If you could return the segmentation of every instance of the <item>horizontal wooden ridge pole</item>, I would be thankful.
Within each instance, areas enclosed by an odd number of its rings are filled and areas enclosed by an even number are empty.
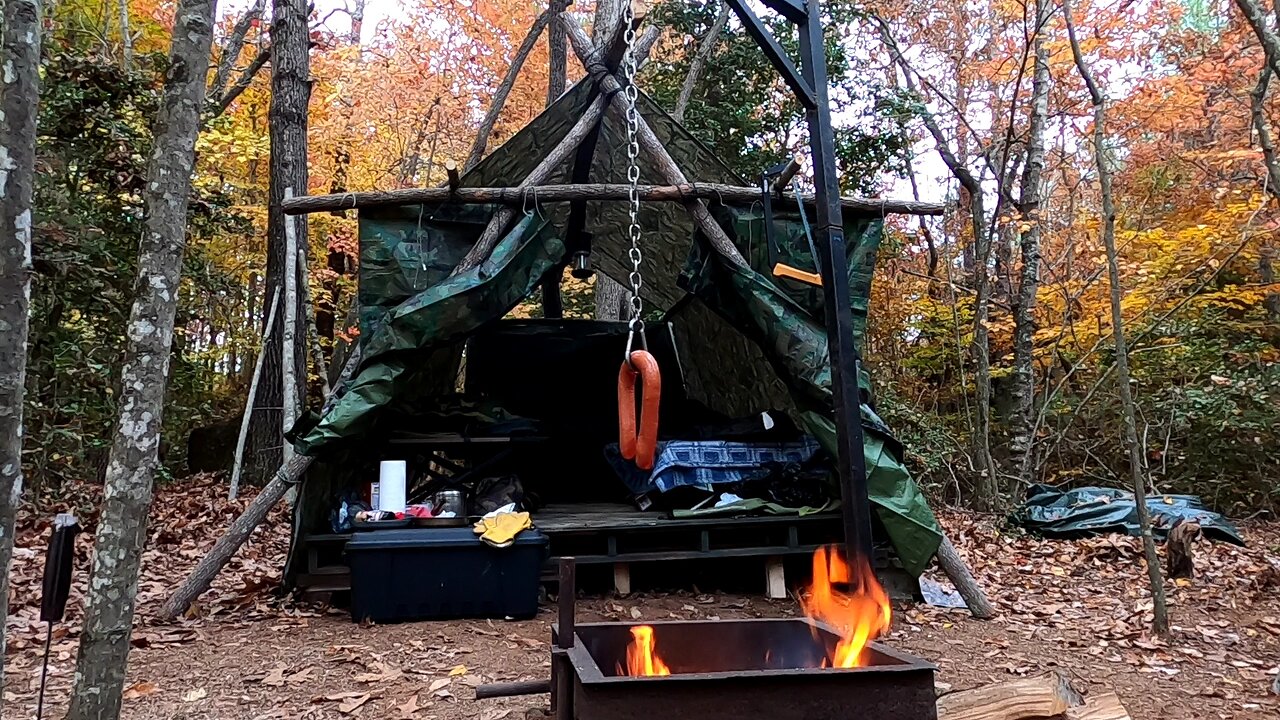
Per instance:
[[[624,201],[629,198],[629,186],[625,184],[560,184],[523,187],[503,187],[417,188],[295,197],[282,202],[286,214],[302,214],[343,209],[355,209],[406,204],[450,202],[464,204],[492,203],[525,206],[537,202],[557,202],[579,200]],[[715,200],[748,203],[760,200],[761,191],[755,188],[707,183],[689,183],[678,185],[642,185],[638,188],[641,201],[663,201],[682,202],[692,199]],[[903,200],[843,197],[841,203],[843,208],[871,216],[894,214],[921,215],[941,215],[945,209],[943,204]],[[781,202],[794,204],[796,200],[793,193],[782,193]],[[814,196],[806,194],[801,197],[807,206],[813,204]]]

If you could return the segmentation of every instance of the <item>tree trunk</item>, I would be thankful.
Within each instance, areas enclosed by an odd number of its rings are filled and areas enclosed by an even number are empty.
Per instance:
[[[128,342],[122,373],[119,421],[115,431],[105,480],[104,499],[95,539],[94,558],[69,714],[71,720],[113,718],[119,715],[135,605],[140,558],[146,536],[147,514],[151,503],[153,474],[157,461],[186,230],[188,202],[194,170],[194,150],[203,107],[213,28],[215,0],[181,0],[177,8],[168,69],[161,104],[154,126],[154,139],[143,196],[146,209],[145,229],[141,240],[134,300],[126,332]]]
[[[974,339],[972,347],[975,364],[977,423],[972,440],[978,474],[975,492],[975,505],[981,509],[989,509],[999,503],[999,488],[996,478],[996,470],[990,449],[990,413],[991,393],[988,320],[990,301],[989,269],[991,244],[985,216],[984,193],[980,183],[966,164],[957,157],[935,117],[925,109],[921,118],[934,141],[940,157],[961,186],[961,196],[967,199],[973,236],[972,250],[973,282],[975,293]],[[890,50],[903,75],[905,85],[912,94],[920,95],[912,70],[903,56],[887,24],[882,18],[872,15],[882,40]]]
[[[0,124],[0,157],[8,161],[0,163],[0,694],[2,698],[5,649],[5,632],[9,593],[9,572],[13,549],[16,516],[23,492],[22,457],[24,395],[32,265],[32,212],[42,24],[41,0],[4,0],[4,23],[0,30],[0,62],[6,70],[0,77],[0,114],[6,121]]]
[[[327,398],[330,393],[330,389],[327,364],[320,341],[315,309],[311,289],[306,249],[300,248],[297,252],[297,261],[299,269],[299,279],[302,295],[302,302],[304,310],[303,318],[305,337],[304,342],[309,349],[312,363],[320,381],[323,397]]]
[[[253,6],[249,7],[233,28],[220,54],[214,79],[207,94],[211,98],[215,100],[221,98],[226,91],[233,70],[243,48],[248,33],[255,21],[260,20],[265,4],[265,0],[254,0]]]
[[[366,0],[354,0],[350,15],[351,25],[348,40],[349,44],[357,47],[361,45],[361,38]]]
[[[617,321],[622,319],[627,313],[627,304],[628,290],[622,285],[600,271],[596,273],[595,291],[596,319]]]
[[[132,37],[130,28],[128,0],[118,0],[118,14],[119,18],[122,44],[122,67],[126,72],[131,70],[132,66],[133,54]]]
[[[1036,300],[1039,284],[1042,186],[1045,161],[1044,133],[1047,119],[1050,76],[1047,45],[1043,34],[1054,7],[1046,0],[1036,0],[1037,23],[1034,44],[1034,67],[1026,149],[1026,160],[1022,177],[1019,207],[1021,265],[1014,308],[1014,372],[1012,389],[1013,411],[1011,419],[1010,462],[1020,484],[1027,485],[1032,482],[1032,458],[1035,386],[1033,348]]]
[[[720,0],[718,13],[703,40],[692,61],[679,93],[673,113],[673,117],[679,122],[683,122],[685,113],[693,91],[705,65],[713,51],[721,33],[726,25],[730,11],[728,4]]]
[[[1102,241],[1106,251],[1115,352],[1115,365],[1124,425],[1124,439],[1128,455],[1131,478],[1153,600],[1153,630],[1164,636],[1168,631],[1168,618],[1160,565],[1151,529],[1150,515],[1146,503],[1146,487],[1144,457],[1138,440],[1136,407],[1131,388],[1127,346],[1124,333],[1118,260],[1115,238],[1115,212],[1111,181],[1111,172],[1106,149],[1105,111],[1106,101],[1084,57],[1076,37],[1069,0],[1063,0],[1063,12],[1075,64],[1088,89],[1094,110],[1093,148],[1100,186],[1102,210]]]
[[[1266,14],[1261,4],[1255,0],[1235,0],[1246,21],[1263,47],[1267,64],[1275,75],[1280,76],[1280,35],[1274,30],[1268,26]]]
[[[303,195],[308,187],[307,154],[307,114],[310,97],[307,10],[305,0],[272,0],[273,13],[271,29],[272,74],[272,94],[269,111],[270,159],[270,197],[268,213],[266,287],[283,287],[288,257],[284,218],[281,208],[285,188],[294,188]],[[282,464],[283,439],[280,434],[285,393],[282,387],[282,332],[273,337],[265,355],[262,382],[251,426],[249,452],[245,470],[245,482],[261,484],[267,481],[274,470]],[[294,381],[305,379],[305,354],[294,354]],[[299,383],[294,391],[299,402],[305,402],[305,384]],[[307,237],[307,225],[305,219],[296,226],[299,237]]]
[[[549,72],[548,89],[546,105],[550,107],[566,90],[567,59],[567,51],[565,30],[559,21],[559,16],[566,10],[567,0],[553,0],[548,31],[549,61]]]

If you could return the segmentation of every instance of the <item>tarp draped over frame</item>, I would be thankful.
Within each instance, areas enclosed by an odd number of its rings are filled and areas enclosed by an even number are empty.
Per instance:
[[[525,217],[511,229],[480,268],[450,278],[449,274],[480,234],[495,208],[484,206],[408,206],[362,210],[360,218],[361,253],[359,310],[364,358],[346,393],[324,419],[304,418],[290,434],[298,451],[307,454],[339,454],[347,441],[358,440],[382,411],[452,390],[460,343],[482,326],[498,320],[536,288],[542,276],[563,262],[565,205],[541,206],[533,195]],[[725,321],[727,333],[749,339],[761,351],[763,376],[780,378],[787,390],[794,415],[830,452],[835,450],[829,365],[820,289],[770,276],[761,207],[713,207],[718,221],[755,269],[747,270],[725,262],[699,240],[685,211],[676,203],[644,203],[641,214],[646,306],[666,312],[689,292]],[[942,536],[933,514],[901,462],[901,447],[870,407],[869,381],[864,374],[860,379],[869,489],[876,511],[906,570],[918,575],[935,551]],[[592,98],[592,87],[584,80],[462,178],[466,186],[517,185],[565,133]],[[640,110],[670,153],[691,179],[745,184],[704,146],[642,93]],[[882,230],[879,220],[856,219],[845,222],[849,248],[851,301],[857,345],[862,345],[872,273]],[[617,203],[587,203],[587,230],[595,235],[592,256],[598,270],[618,279],[627,272],[623,206]],[[591,182],[625,182],[625,130],[606,117],[591,165]],[[813,260],[797,213],[777,213],[773,228],[781,261],[812,270]],[[568,182],[568,164],[554,171],[549,182]],[[651,168],[642,167],[642,182],[658,181]],[[719,342],[695,333],[687,342]]]

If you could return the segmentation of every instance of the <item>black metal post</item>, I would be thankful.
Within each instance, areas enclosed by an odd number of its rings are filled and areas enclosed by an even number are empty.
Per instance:
[[[743,0],[727,0],[748,31],[805,107],[813,162],[817,212],[813,231],[816,238],[818,269],[822,278],[837,441],[837,469],[840,482],[847,557],[861,554],[870,562],[872,555],[871,522],[860,411],[861,395],[858,385],[861,363],[854,345],[848,281],[848,262],[843,231],[838,170],[836,166],[833,129],[830,114],[820,0],[761,0],[765,4],[799,27],[802,78],[796,78],[789,60],[780,56],[779,44]]]
[[[843,228],[838,171],[835,158],[834,137],[828,98],[828,83],[820,4],[817,0],[808,0],[808,20],[799,26],[803,74],[815,96],[815,106],[806,112],[814,171],[816,202],[815,232],[820,272],[822,277],[838,450],[837,468],[841,487],[842,509],[848,558],[860,553],[870,562],[872,557],[871,523],[860,410],[861,394],[858,385],[860,362],[853,340],[853,320],[849,297],[848,264]]]

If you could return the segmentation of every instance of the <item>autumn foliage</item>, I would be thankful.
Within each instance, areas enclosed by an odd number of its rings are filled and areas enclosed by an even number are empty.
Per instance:
[[[977,366],[973,344],[978,262],[967,197],[938,153],[931,120],[955,155],[982,183],[990,241],[989,350],[996,485],[1008,501],[1029,481],[1119,484],[1125,476],[1111,355],[1111,329],[1088,96],[1075,71],[1059,9],[1038,25],[1031,4],[993,0],[964,4],[909,0],[904,3],[829,3],[845,185],[851,191],[946,201],[950,210],[941,219],[891,218],[874,288],[869,356],[879,410],[903,437],[918,478],[948,499],[969,500],[981,470],[974,456]],[[1109,99],[1109,150],[1116,182],[1117,236],[1144,460],[1158,491],[1195,491],[1228,511],[1274,507],[1280,394],[1280,294],[1272,269],[1277,242],[1277,188],[1269,185],[1251,104],[1263,63],[1262,47],[1233,5],[1095,0],[1073,4],[1082,42]],[[59,3],[49,23],[41,123],[43,221],[36,231],[28,459],[37,485],[95,476],[113,411],[112,393],[140,209],[137,192],[173,9],[166,2],[131,1],[136,67],[120,71],[115,23],[84,2]],[[444,181],[444,161],[464,162],[480,121],[542,2],[409,0],[385,18],[367,17],[362,37],[352,37],[343,12],[316,11],[311,19],[310,193],[430,186]],[[179,474],[188,430],[238,412],[259,339],[262,318],[270,63],[221,114],[211,115],[198,141],[199,163],[166,436],[166,461]],[[804,147],[803,120],[771,70],[731,18],[712,48],[685,118],[692,129],[744,174]],[[353,213],[311,217],[312,296],[326,353],[359,333],[348,313],[355,291],[356,233]],[[659,4],[652,16],[666,32],[640,82],[659,102],[672,104],[719,6],[713,1]],[[1027,157],[1035,40],[1044,42],[1049,68],[1042,197],[1033,214],[1020,212],[1020,183]],[[548,86],[548,45],[544,34],[524,66],[487,145],[493,149],[542,110]],[[1008,463],[1016,334],[1030,332],[1034,373],[1029,471]],[[239,73],[270,43],[267,21],[253,23],[241,48],[224,46],[243,9],[229,6],[218,27],[214,63],[230,52]],[[1023,235],[1038,228],[1040,263],[1031,328],[1015,327]],[[592,283],[565,287],[565,302],[576,315],[590,314]],[[889,51],[873,17],[879,17],[902,51],[915,91]],[[1264,91],[1259,108],[1267,128],[1280,109]],[[593,3],[572,4],[570,16],[589,25]],[[570,52],[569,82],[583,76]],[[537,315],[536,297],[520,313]]]

